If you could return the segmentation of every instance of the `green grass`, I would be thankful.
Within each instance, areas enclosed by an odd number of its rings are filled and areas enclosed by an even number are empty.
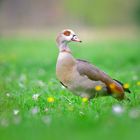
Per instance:
[[[107,41],[86,43],[80,44],[72,43],[71,46],[75,57],[88,60],[93,63],[113,77],[125,83],[129,83],[132,94],[127,94],[131,101],[124,101],[120,102],[111,97],[104,97],[93,99],[90,103],[83,103],[81,98],[74,95],[65,89],[62,88],[55,75],[55,66],[58,53],[58,49],[53,40],[49,40],[12,38],[1,38],[0,41],[0,140],[12,139],[16,140],[49,139],[77,139],[110,139],[139,139],[140,121],[140,87],[136,84],[140,79],[140,41],[136,40],[131,41],[127,40],[121,41]],[[123,109],[123,113],[118,114],[111,109],[115,106],[119,106]],[[55,101],[51,103],[46,102],[48,97],[53,97]],[[39,94],[38,100],[36,101],[31,97],[35,94]],[[19,110],[18,114],[14,116],[13,110]],[[36,114],[35,111],[39,111]]]

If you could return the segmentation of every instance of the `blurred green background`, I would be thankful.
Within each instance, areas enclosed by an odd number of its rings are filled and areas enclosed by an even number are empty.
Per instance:
[[[1,0],[0,3],[0,25],[1,29],[6,28],[22,28],[29,27],[31,28],[36,27],[40,28],[52,26],[65,25],[76,25],[74,24],[89,26],[103,26],[124,25],[139,25],[140,23],[140,4],[139,0],[103,0],[105,1],[99,0],[70,0],[72,1],[66,0],[12,0]]]
[[[113,29],[114,32],[119,30],[122,31],[122,28],[128,31],[134,31],[134,28],[139,27],[140,23],[140,1],[138,0],[103,0],[105,1],[99,0],[61,0],[5,0],[0,0],[0,30],[1,35],[7,35],[15,33],[17,34],[22,33],[34,35],[40,33],[52,32],[52,28],[53,29],[58,32],[60,29],[67,28],[72,28],[82,30],[87,30],[89,28],[90,31],[94,29],[94,31],[97,29]]]
[[[5,140],[12,139],[16,140],[54,139],[74,139],[78,140],[85,139],[102,139],[106,140],[111,139],[130,140],[135,139],[139,139],[140,121],[140,40],[139,24],[140,25],[140,0],[62,0],[0,0],[0,139]],[[75,96],[61,86],[55,75],[55,68],[58,52],[55,40],[58,33],[65,28],[72,28],[83,42],[82,44],[71,43],[70,46],[75,57],[87,60],[91,62],[113,77],[129,85],[133,94],[126,95],[131,101],[124,101],[120,102],[111,97],[106,97],[94,99],[89,103],[84,101],[79,97]],[[50,97],[54,99],[54,102],[47,102]]]

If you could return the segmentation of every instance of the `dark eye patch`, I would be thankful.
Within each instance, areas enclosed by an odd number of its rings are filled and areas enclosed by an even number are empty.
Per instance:
[[[63,34],[67,36],[70,36],[71,32],[66,30],[66,32],[65,30]]]

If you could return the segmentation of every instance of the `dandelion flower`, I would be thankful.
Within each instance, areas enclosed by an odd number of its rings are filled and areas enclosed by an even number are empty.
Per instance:
[[[88,101],[88,99],[89,98],[85,97],[83,98],[82,99],[83,104],[84,103]]]
[[[127,83],[126,83],[122,86],[126,89],[127,89],[131,86]]]
[[[98,85],[96,87],[95,85],[95,90],[98,91],[102,90],[102,86]]]
[[[138,87],[139,85],[140,87],[140,81],[139,81],[136,83]]]
[[[54,102],[54,98],[52,97],[48,97],[47,100],[47,102],[52,103]]]

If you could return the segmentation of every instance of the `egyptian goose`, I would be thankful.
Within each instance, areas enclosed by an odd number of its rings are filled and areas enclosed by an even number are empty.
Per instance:
[[[76,95],[90,99],[95,97],[102,96],[111,95],[117,99],[122,100],[125,96],[124,92],[126,91],[130,93],[130,89],[125,89],[123,88],[123,84],[117,80],[112,79],[112,78],[102,71],[95,66],[84,60],[76,59],[73,56],[69,47],[68,48],[68,43],[72,41],[78,42],[82,42],[73,31],[69,29],[64,30],[58,34],[56,41],[59,49],[59,53],[56,66],[56,75],[61,84],[67,88],[71,91]]]

